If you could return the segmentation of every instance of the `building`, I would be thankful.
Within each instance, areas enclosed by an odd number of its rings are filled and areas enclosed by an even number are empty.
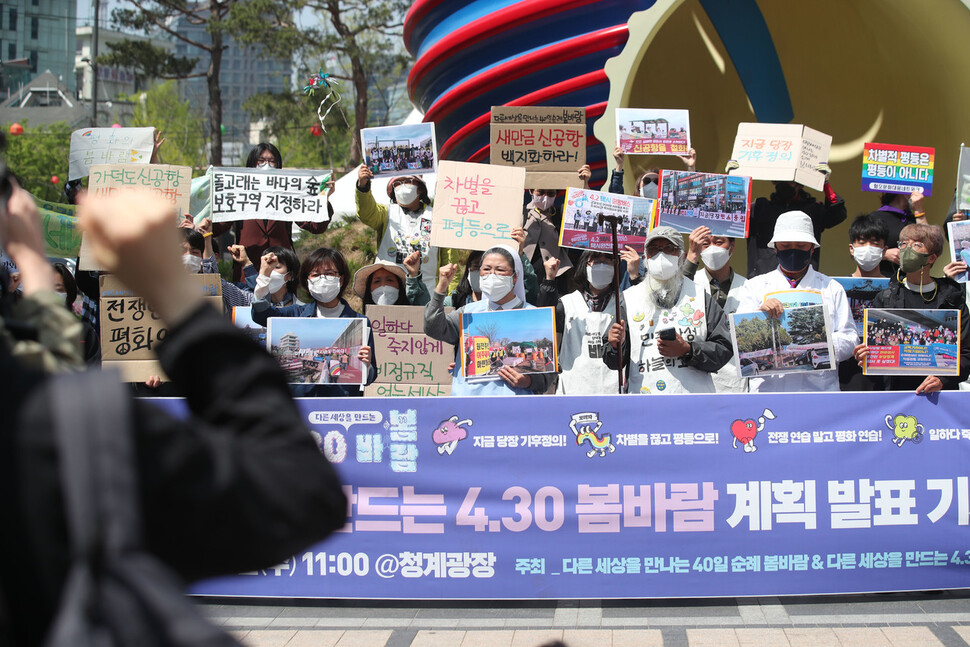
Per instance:
[[[45,126],[63,121],[73,128],[79,128],[90,124],[90,110],[75,98],[64,83],[60,82],[50,71],[46,71],[27,81],[8,96],[0,105],[0,123],[19,123],[31,126]]]
[[[280,354],[289,355],[294,355],[299,354],[300,348],[300,341],[298,336],[295,333],[289,332],[282,336],[277,347]]]
[[[0,58],[3,62],[0,90],[2,97],[8,98],[41,72],[49,70],[55,79],[66,87],[71,94],[75,91],[75,81],[73,73],[72,56],[75,50],[75,30],[77,18],[77,0],[0,0]]]

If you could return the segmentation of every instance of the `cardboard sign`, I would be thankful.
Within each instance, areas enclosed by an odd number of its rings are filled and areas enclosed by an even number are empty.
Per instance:
[[[267,327],[266,348],[277,361],[291,384],[357,384],[362,386],[367,379],[368,367],[359,359],[358,354],[368,335],[367,320],[362,318],[291,317],[269,317]]]
[[[227,222],[257,218],[270,220],[323,222],[330,220],[325,185],[332,177],[332,171],[328,170],[253,168],[226,168],[214,167],[209,169],[210,183],[210,214],[213,222]]]
[[[865,345],[869,348],[863,370],[866,375],[918,375],[959,376],[960,350],[960,310],[918,309],[871,309],[865,309]]]
[[[874,143],[865,143],[862,170],[862,191],[909,194],[914,190],[922,192],[926,196],[932,195],[933,172],[935,149],[931,147],[902,146]]]
[[[100,276],[100,307],[102,367],[120,369],[123,381],[140,382],[153,375],[166,379],[157,360],[155,351],[158,344],[168,336],[168,330],[158,316],[148,307],[143,299],[135,294],[112,275]],[[198,288],[206,301],[222,313],[221,278],[218,274],[195,274],[188,277]]]
[[[149,190],[153,194],[164,199],[172,204],[178,217],[188,212],[191,187],[191,168],[186,166],[125,164],[110,166],[99,165],[91,168],[88,191],[91,195],[100,196],[110,195],[119,189],[129,187]],[[80,257],[79,270],[104,270],[94,258],[90,245],[82,238],[79,253]]]
[[[432,219],[431,244],[438,247],[484,251],[498,244],[517,245],[511,237],[511,229],[522,226],[522,212],[526,169],[463,162],[443,161],[439,165]]]
[[[154,128],[144,127],[142,128],[87,128],[74,131],[71,136],[70,144],[68,180],[74,180],[88,176],[91,168],[96,165],[135,164],[146,164],[150,162],[154,144]]]
[[[608,223],[599,224],[598,218],[600,214],[618,217],[620,221],[617,227],[617,240],[619,249],[626,245],[642,250],[653,215],[655,200],[581,189],[569,188],[564,205],[559,245],[583,250],[588,249],[612,253],[612,229]]]
[[[491,108],[490,141],[490,161],[491,165],[520,167],[526,169],[526,188],[559,189],[571,186],[581,187],[582,183],[577,174],[578,169],[586,163],[586,128],[584,108],[563,108],[508,106],[497,106]]]
[[[626,154],[685,155],[691,147],[689,128],[689,111],[676,109],[647,109],[621,108],[616,110],[616,143]]]
[[[970,148],[961,145],[959,161],[958,162],[958,175],[956,185],[957,192],[956,194],[957,210],[964,211],[970,211]]]
[[[40,217],[44,234],[45,250],[48,256],[72,259],[77,258],[81,244],[81,234],[76,225],[77,218],[75,205],[57,203],[39,199],[35,196],[31,195]]]
[[[803,372],[834,370],[836,366],[831,341],[831,331],[824,304],[784,308],[781,318],[775,318],[762,311],[730,314],[732,340],[735,355],[738,359],[740,377],[745,378]]]
[[[498,370],[509,365],[524,374],[556,372],[558,365],[555,320],[555,309],[551,307],[480,312],[461,314],[461,373],[469,380],[499,380]]]
[[[749,228],[751,179],[747,177],[718,174],[663,170],[661,174],[657,212],[659,225],[670,225],[682,233],[689,233],[701,225],[709,227],[713,236],[723,236],[735,238],[747,238]]]
[[[360,133],[364,164],[369,167],[375,177],[390,177],[404,175],[418,175],[435,172],[437,165],[437,151],[434,127],[434,123],[424,123],[361,129]]]
[[[451,395],[451,384],[412,384],[376,382],[364,388],[364,397],[445,397]]]
[[[814,167],[827,161],[832,137],[803,125],[778,124],[740,123],[731,157],[739,163],[739,168],[730,171],[731,175],[747,176],[756,180],[783,181],[795,181],[816,190],[822,190],[825,176]]]
[[[424,334],[424,306],[389,306],[367,305],[365,310],[373,331],[378,372],[377,383],[393,384],[404,386],[437,384],[450,386],[453,378],[447,367],[455,360],[455,346],[430,338]]]

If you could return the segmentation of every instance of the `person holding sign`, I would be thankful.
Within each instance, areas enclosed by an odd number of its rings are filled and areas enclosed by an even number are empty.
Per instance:
[[[732,352],[727,319],[716,301],[681,273],[686,259],[682,234],[670,226],[659,226],[652,229],[645,242],[646,264],[646,279],[622,292],[625,305],[624,321],[611,324],[603,360],[608,368],[617,370],[621,357],[628,372],[628,392],[644,394],[713,393],[715,389],[712,374],[729,362]]]
[[[873,390],[888,391],[914,391],[918,394],[927,394],[943,390],[958,390],[960,383],[970,377],[970,349],[966,341],[970,332],[970,313],[967,308],[963,286],[948,278],[930,276],[931,268],[942,253],[944,245],[942,230],[938,226],[923,224],[909,224],[901,230],[899,236],[899,270],[896,276],[891,277],[889,286],[874,297],[871,307],[881,309],[926,309],[959,310],[960,316],[959,345],[959,376],[906,376],[872,375],[865,376],[873,383]],[[870,350],[864,343],[854,347],[853,355],[860,365],[864,365]]]
[[[439,279],[430,301],[425,308],[425,334],[432,338],[459,347],[461,338],[461,312],[471,313],[535,307],[525,301],[522,261],[516,250],[506,245],[500,245],[487,250],[482,257],[480,271],[481,300],[468,303],[447,314],[444,310],[444,300],[458,265],[450,264],[442,266],[439,272]],[[453,378],[451,394],[465,396],[542,394],[549,388],[552,374],[540,373],[527,375],[519,372],[514,366],[504,366],[497,371],[501,379],[470,383],[462,375],[459,354],[452,372]]]
[[[249,259],[261,258],[268,247],[275,246],[293,249],[291,232],[292,222],[261,219],[248,219],[236,222],[224,222],[212,224],[212,233],[218,237],[233,228],[236,243],[244,246]],[[268,168],[279,169],[283,167],[280,151],[273,144],[261,143],[250,151],[246,164],[246,168]],[[321,234],[325,232],[334,213],[333,206],[328,202],[329,219],[319,222],[303,221],[295,223],[301,228],[313,234]],[[233,269],[233,281],[241,281],[243,274],[243,264],[234,260]],[[329,197],[336,188],[332,179],[327,184]]]
[[[798,290],[818,293],[820,302],[825,306],[831,332],[831,342],[836,362],[849,358],[858,341],[858,336],[844,288],[836,281],[816,271],[811,265],[813,254],[820,247],[815,237],[813,220],[806,212],[792,211],[780,215],[774,226],[774,234],[767,244],[776,254],[776,267],[770,272],[749,279],[741,289],[738,299],[737,313],[762,311],[780,319],[785,308],[778,299],[765,297],[771,293]],[[758,391],[783,392],[839,391],[838,371],[823,370],[764,376]]]
[[[925,224],[926,220],[923,204],[923,195],[921,191],[915,190],[909,195],[894,193],[883,193],[880,197],[881,207],[868,215],[873,219],[884,223],[888,230],[884,255],[879,267],[882,276],[891,277],[896,273],[899,267],[899,251],[898,246],[899,236],[902,230],[906,225],[914,222]]]

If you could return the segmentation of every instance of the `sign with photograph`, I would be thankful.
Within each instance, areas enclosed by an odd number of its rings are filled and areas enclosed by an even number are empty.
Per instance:
[[[627,154],[684,155],[690,150],[689,111],[681,109],[656,109],[620,108],[616,111],[616,143]]]
[[[970,269],[970,221],[957,221],[947,223],[947,229],[951,254],[951,261],[956,262],[961,261],[966,263]],[[957,282],[966,283],[970,280],[970,270],[961,273],[953,277]]]
[[[85,128],[71,132],[68,181],[88,177],[91,167],[97,165],[138,164],[148,164],[151,160],[154,144],[154,127],[133,128]]]
[[[498,244],[514,244],[511,234],[513,228],[522,227],[522,214],[526,172],[524,168],[497,166],[464,162],[442,161],[439,165],[433,209],[431,232],[431,245],[438,247],[484,251]]]
[[[365,342],[368,332],[365,318],[341,318],[311,317],[305,318],[269,317],[267,325],[266,348],[280,364],[290,384],[358,384],[362,386],[366,382],[368,370],[358,357],[358,353]]]
[[[740,377],[752,377],[829,370],[834,368],[830,328],[823,304],[786,308],[780,318],[772,317],[763,311],[731,314],[731,329],[735,355],[739,359]]]
[[[869,351],[863,368],[866,375],[922,375],[959,376],[960,323],[960,310],[920,309],[878,309],[870,308],[865,311],[865,343]]]
[[[232,320],[234,325],[240,328],[258,345],[265,348],[267,331],[266,327],[260,325],[254,322],[252,318],[252,306],[235,306],[232,310]]]
[[[795,181],[816,190],[822,190],[825,175],[814,169],[817,165],[828,162],[832,137],[803,125],[782,124],[740,123],[731,156],[739,164],[739,168],[731,170],[730,174],[750,177],[757,180],[782,181]]]
[[[711,235],[746,239],[749,228],[751,178],[745,177],[684,171],[663,170],[661,173],[657,211],[659,224],[671,226],[683,233],[689,233],[702,224],[711,229]]]
[[[252,168],[230,168],[214,167],[209,169],[210,183],[210,213],[213,222],[226,222],[249,219],[322,222],[330,219],[327,203],[326,184],[332,177],[331,170]]]
[[[957,209],[961,211],[970,211],[970,148],[961,145],[958,163],[958,175],[956,185],[956,195]]]
[[[522,373],[552,373],[557,371],[557,350],[554,308],[530,308],[526,309],[504,310],[461,314],[461,371],[467,379],[501,379],[497,372],[504,367],[512,367]]]
[[[609,223],[599,224],[598,215],[616,216],[619,220],[617,228],[617,239],[619,250],[628,245],[642,251],[654,210],[656,200],[569,187],[564,204],[559,243],[561,247],[569,247],[584,250],[588,249],[612,253],[612,231]]]
[[[933,171],[935,154],[935,149],[931,147],[920,147],[873,143],[865,143],[864,147],[862,171],[862,191],[908,194],[915,190],[921,192],[926,196],[932,196]]]
[[[851,313],[859,338],[864,339],[864,310],[869,307],[877,294],[889,286],[890,279],[879,277],[853,277],[830,277],[844,288],[848,299]]]
[[[434,122],[361,129],[361,141],[364,163],[373,173],[375,177],[390,177],[404,175],[417,175],[434,173],[437,165],[437,151],[434,127]]]
[[[584,107],[494,106],[491,110],[489,162],[493,165],[526,168],[526,188],[558,189],[583,186],[577,172],[586,162],[586,140],[587,130]]]

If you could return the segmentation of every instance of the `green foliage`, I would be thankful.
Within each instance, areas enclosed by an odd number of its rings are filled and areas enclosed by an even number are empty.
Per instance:
[[[786,312],[787,324],[787,329],[795,343],[804,344],[820,343],[825,341],[825,326],[823,309],[819,307],[805,307],[790,310]]]
[[[199,59],[188,57],[179,57],[162,48],[145,41],[126,40],[116,43],[107,43],[110,53],[102,55],[97,58],[97,64],[108,66],[116,65],[135,69],[138,77],[143,81],[157,78],[168,79],[177,79],[186,78],[191,75],[194,68]]]
[[[167,140],[159,150],[160,162],[167,164],[190,166],[201,171],[207,165],[205,152],[206,140],[206,125],[201,115],[191,107],[189,101],[180,98],[174,81],[166,81],[141,94],[128,97],[135,105],[132,126],[139,127],[155,127]]]
[[[30,129],[25,121],[20,123],[24,128],[24,132],[17,136],[8,135],[5,156],[7,165],[18,178],[25,189],[41,199],[57,202],[63,202],[63,188],[68,179],[71,127],[64,122]],[[59,184],[52,184],[51,179],[53,175],[59,178]],[[2,129],[9,134],[10,124],[5,124]]]
[[[785,329],[780,326],[779,320],[769,316],[764,318],[756,317],[743,319],[736,327],[736,333],[738,344],[738,352],[744,353],[773,347],[773,328],[775,344],[787,345],[793,342],[791,337]]]

